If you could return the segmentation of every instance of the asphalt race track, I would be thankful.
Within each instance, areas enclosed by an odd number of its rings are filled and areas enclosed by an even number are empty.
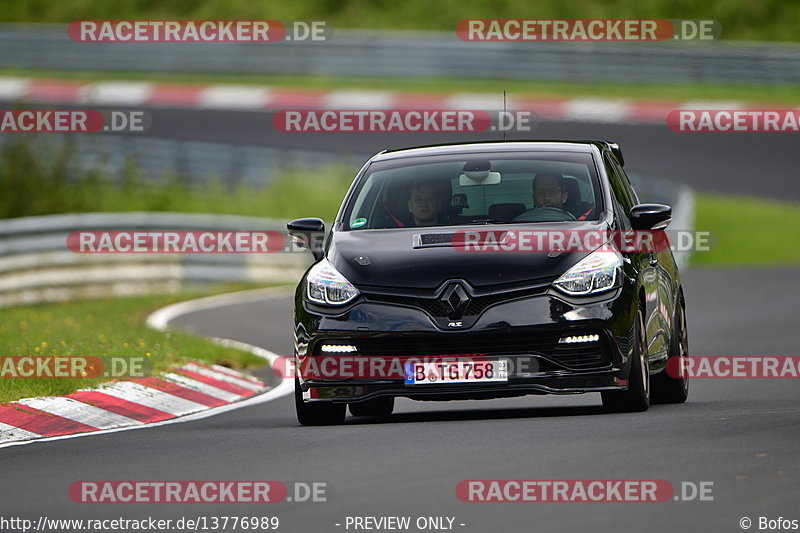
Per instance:
[[[603,414],[598,396],[534,397],[477,402],[425,403],[401,400],[393,417],[360,421],[350,418],[343,427],[298,427],[290,397],[203,420],[164,427],[8,448],[1,452],[4,479],[3,505],[18,515],[36,517],[46,510],[48,518],[127,518],[232,515],[277,515],[283,531],[344,531],[345,516],[456,516],[456,531],[576,531],[587,528],[597,531],[735,531],[742,516],[792,517],[796,510],[796,481],[800,473],[797,457],[800,428],[796,380],[693,380],[688,404],[677,406],[655,406],[643,414]],[[793,335],[798,310],[794,290],[799,269],[697,270],[685,274],[691,349],[694,355],[798,354]],[[285,503],[257,506],[75,504],[66,491],[75,480],[276,480],[284,482],[327,482],[327,503]],[[713,501],[649,503],[462,503],[456,499],[455,486],[462,479],[665,479],[678,488],[682,482],[713,481]],[[285,354],[290,347],[291,300],[287,297],[192,313],[175,321],[178,327],[255,343]],[[754,287],[760,289],[748,300],[731,287]]]
[[[146,429],[0,449],[4,507],[20,517],[79,518],[168,518],[235,515],[280,517],[280,531],[345,531],[346,516],[455,516],[455,531],[483,533],[490,531],[740,531],[739,519],[749,516],[758,528],[758,517],[799,519],[797,481],[800,476],[800,416],[796,379],[693,380],[687,405],[653,407],[644,414],[604,414],[598,396],[534,397],[477,402],[427,403],[399,400],[395,415],[386,419],[349,419],[342,427],[298,427],[291,396],[198,421]],[[698,189],[800,199],[795,138],[788,134],[689,135],[669,132],[665,127],[553,123],[540,125],[536,138],[607,138],[621,142],[631,169],[679,178]],[[697,269],[683,273],[692,355],[800,355],[797,338],[799,268],[766,269]],[[267,480],[327,483],[327,502],[265,505],[93,505],[72,503],[68,495],[69,485],[78,480]],[[713,482],[713,501],[671,501],[663,503],[460,503],[455,494],[456,483],[466,479],[665,479],[679,490],[683,482]],[[269,114],[154,110],[154,136],[344,151],[353,147],[353,137],[279,134],[271,127]],[[238,339],[287,355],[291,349],[291,306],[289,296],[198,312],[181,317],[172,325],[201,334]],[[370,135],[359,139],[359,152],[371,153],[385,146],[437,142],[438,138]]]
[[[796,162],[796,138],[784,133],[744,133],[740,134],[674,133],[664,125],[630,125],[565,122],[541,122],[532,134],[510,133],[507,139],[604,139],[619,142],[626,157],[626,168],[680,180],[699,190],[738,194],[746,194],[785,199],[800,199],[800,167]],[[273,128],[272,113],[209,110],[151,109],[153,124],[148,136],[301,149],[323,150],[346,153],[356,151],[367,156],[384,149],[448,142],[500,139],[500,133],[494,136],[485,134],[389,133],[356,134],[350,133],[282,133]]]

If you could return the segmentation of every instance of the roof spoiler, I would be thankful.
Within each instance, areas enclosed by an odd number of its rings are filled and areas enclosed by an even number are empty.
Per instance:
[[[607,142],[608,146],[622,167],[626,166],[625,165],[624,158],[620,147],[618,143],[611,142]]]

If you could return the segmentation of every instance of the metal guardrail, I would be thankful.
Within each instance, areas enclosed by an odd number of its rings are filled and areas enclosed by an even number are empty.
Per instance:
[[[138,254],[81,254],[67,250],[67,236],[71,231],[84,230],[172,230],[181,231],[208,230],[279,231],[285,234],[285,221],[248,217],[167,213],[88,213],[84,214],[56,215],[0,220],[0,307],[42,302],[124,295],[156,291],[174,291],[186,284],[233,281],[244,282],[296,282],[311,262],[311,256],[308,252],[256,254]]]
[[[0,25],[0,68],[36,68],[40,69],[160,72],[183,72],[357,76],[400,78],[451,77],[461,79],[507,79],[588,82],[594,81],[651,82],[736,82],[765,84],[796,83],[800,80],[800,45],[792,43],[715,42],[687,42],[667,41],[655,43],[462,42],[454,32],[404,32],[336,30],[331,40],[322,42],[234,43],[80,43],[69,41],[65,25]]]

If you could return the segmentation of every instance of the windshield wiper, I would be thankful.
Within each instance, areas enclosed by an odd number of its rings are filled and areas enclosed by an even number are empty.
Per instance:
[[[517,222],[509,220],[495,219],[475,219],[465,223],[467,225],[483,225],[504,224],[512,224]]]

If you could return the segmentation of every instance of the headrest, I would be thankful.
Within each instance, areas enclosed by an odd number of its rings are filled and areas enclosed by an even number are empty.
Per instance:
[[[512,220],[525,211],[525,205],[522,203],[497,203],[489,206],[488,213],[489,218],[501,220]]]

